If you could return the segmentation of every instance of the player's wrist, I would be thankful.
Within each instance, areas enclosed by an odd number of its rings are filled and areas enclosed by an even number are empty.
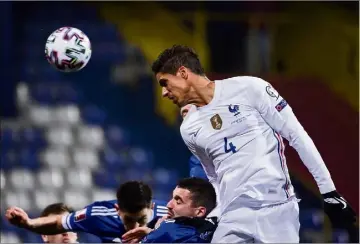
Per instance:
[[[28,218],[22,226],[22,227],[27,229],[30,230],[34,230],[36,227],[36,220],[34,219]]]
[[[336,197],[340,198],[342,196],[335,190],[330,192],[329,192],[322,194],[322,195],[324,199],[327,198],[331,198]]]

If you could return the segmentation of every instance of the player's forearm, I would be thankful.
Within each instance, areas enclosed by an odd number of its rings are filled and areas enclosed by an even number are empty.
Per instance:
[[[50,235],[62,233],[66,232],[62,225],[62,217],[59,215],[56,215],[52,216],[43,217],[32,219],[29,221],[29,225],[26,229],[39,234]]]
[[[306,166],[316,181],[320,191],[323,194],[335,190],[335,186],[332,180],[329,172],[321,156],[314,143],[310,137],[303,128],[299,128],[291,137],[290,144],[298,153],[305,166]]]

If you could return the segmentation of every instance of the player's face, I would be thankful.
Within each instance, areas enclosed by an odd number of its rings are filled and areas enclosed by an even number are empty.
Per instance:
[[[169,210],[168,213],[168,217],[171,218],[183,216],[186,217],[200,217],[204,216],[206,210],[202,207],[195,207],[191,198],[191,193],[189,190],[177,187],[176,187],[174,191],[173,190],[173,195],[172,199],[168,202],[167,206]]]
[[[157,80],[162,88],[162,96],[167,98],[169,99],[175,104],[180,107],[186,105],[189,98],[190,86],[186,78],[186,70],[182,69],[179,69],[179,72],[175,75],[164,73],[157,73],[156,76]]]
[[[77,243],[77,233],[71,232],[67,232],[65,233],[53,235],[42,235],[42,238],[45,243]],[[51,216],[50,214],[49,216]]]
[[[129,213],[125,211],[123,211],[119,209],[118,210],[119,215],[123,223],[126,230],[130,230],[135,228],[138,227],[144,226],[147,224],[148,220],[149,213],[152,211],[150,208],[144,208],[144,209],[136,213]]]

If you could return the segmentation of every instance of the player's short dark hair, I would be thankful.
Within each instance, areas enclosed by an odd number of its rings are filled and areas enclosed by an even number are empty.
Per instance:
[[[178,69],[183,66],[189,69],[194,73],[200,75],[205,75],[204,70],[196,53],[193,49],[187,46],[181,45],[175,45],[170,48],[164,50],[152,64],[152,71],[156,74],[160,72],[162,73],[166,73],[175,75]]]
[[[152,191],[150,187],[146,184],[140,181],[128,181],[128,182],[121,184],[117,191],[117,199],[118,205],[120,210],[130,213],[136,213],[140,211],[145,208],[149,208],[151,204],[152,196]]]
[[[41,217],[45,217],[50,215],[52,214],[56,215],[58,214],[62,214],[66,212],[70,213],[74,212],[74,209],[63,203],[55,203],[49,205],[42,211],[41,216]]]
[[[192,203],[194,207],[198,207],[202,206],[206,208],[206,214],[209,214],[216,206],[216,193],[214,188],[211,183],[204,179],[196,177],[192,177],[188,178],[182,179],[178,182],[177,187],[189,190],[191,194]]]

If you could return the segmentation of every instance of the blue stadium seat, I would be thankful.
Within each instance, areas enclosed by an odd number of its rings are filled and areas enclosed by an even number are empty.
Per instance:
[[[349,243],[350,241],[349,234],[346,230],[340,229],[334,229],[332,235],[332,243]]]
[[[122,148],[127,145],[130,141],[130,134],[124,129],[117,126],[111,125],[113,126],[108,126],[106,129],[105,134],[107,141],[108,144],[115,149],[119,149]]]
[[[26,145],[29,147],[39,149],[45,146],[46,142],[46,139],[45,141],[43,130],[39,128],[29,127],[23,129],[19,132],[21,133],[20,136],[22,144],[22,145]]]
[[[100,170],[96,172],[94,172],[93,177],[94,183],[99,187],[105,188],[108,189],[113,189],[117,188],[122,180],[120,176],[120,174],[115,174],[114,172],[106,170]]]
[[[14,149],[12,149],[7,151],[3,150],[0,150],[1,152],[1,161],[0,165],[2,170],[7,171],[18,166],[19,166],[19,156]]]
[[[141,169],[151,169],[153,165],[153,157],[152,152],[149,151],[142,148],[140,148],[136,147],[138,148],[133,148],[130,150],[129,155],[130,162],[131,167]]]
[[[165,169],[163,168],[158,168],[160,169],[153,170],[152,174],[153,178],[153,184],[152,184],[156,190],[161,191],[168,192],[173,190],[177,183],[178,178],[178,174],[176,171],[172,170]]]
[[[323,229],[324,225],[324,212],[318,209],[303,209],[305,210],[301,210],[299,218],[300,218],[300,221],[303,228],[307,229],[311,229],[320,231]]]
[[[1,136],[0,134],[1,140],[1,147],[2,149],[11,147],[15,145],[18,141],[18,131],[14,129],[10,128],[9,128],[3,127],[5,128],[1,128]]]
[[[87,124],[96,125],[103,125],[105,122],[107,118],[107,114],[101,109],[98,107],[94,105],[90,105],[92,106],[86,106],[86,107],[82,109],[82,117],[85,123],[86,122]]]
[[[27,231],[22,234],[21,235],[22,239],[24,243],[43,243],[43,241],[41,237],[41,235],[37,234]]]
[[[102,241],[96,236],[91,234],[85,233],[78,233],[78,239],[80,243],[99,243]]]
[[[40,166],[40,163],[38,157],[38,153],[37,149],[27,148],[25,148],[21,150],[19,157],[19,165],[20,167],[34,171],[38,170]]]
[[[116,151],[109,147],[106,147],[102,153],[102,161],[104,164],[104,168],[106,168],[106,169],[114,172],[119,171],[123,171],[126,167],[128,162],[126,156],[117,150]]]

